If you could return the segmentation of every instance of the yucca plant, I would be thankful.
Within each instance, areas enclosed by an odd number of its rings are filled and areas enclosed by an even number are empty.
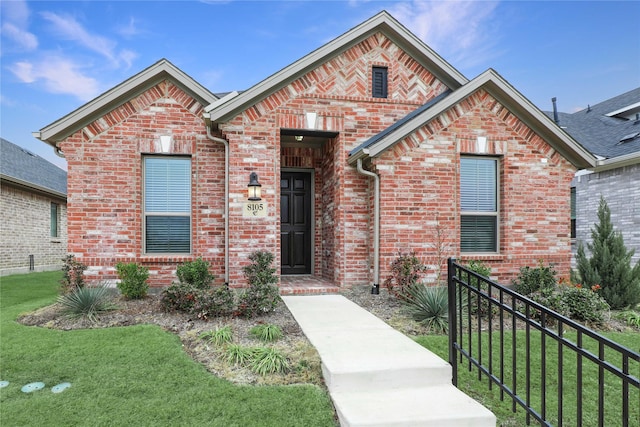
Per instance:
[[[254,350],[253,357],[251,364],[251,370],[256,373],[263,376],[270,373],[282,373],[288,370],[289,366],[289,363],[285,355],[284,355],[275,348],[259,347]]]
[[[231,326],[227,325],[222,327],[218,327],[214,330],[207,331],[200,334],[200,338],[209,342],[217,346],[220,346],[231,342],[233,338],[233,334]]]
[[[64,315],[72,318],[85,317],[92,321],[96,321],[98,315],[104,312],[116,309],[116,305],[112,301],[109,289],[104,285],[100,285],[93,287],[88,287],[76,288],[72,291],[59,297],[58,302],[62,307],[62,311]]]
[[[436,333],[446,333],[448,330],[448,294],[447,287],[441,286],[426,286],[420,283],[416,283],[405,288],[401,300],[408,314],[416,321],[425,326],[430,330]]]
[[[254,337],[264,342],[273,342],[283,337],[283,333],[280,327],[276,325],[270,324],[261,324],[257,325],[250,329],[249,333]]]

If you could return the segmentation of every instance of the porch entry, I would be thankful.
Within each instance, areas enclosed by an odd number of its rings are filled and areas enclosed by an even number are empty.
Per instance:
[[[312,185],[311,172],[286,172],[281,172],[280,191],[281,227],[281,275],[312,274],[312,269],[312,203]]]

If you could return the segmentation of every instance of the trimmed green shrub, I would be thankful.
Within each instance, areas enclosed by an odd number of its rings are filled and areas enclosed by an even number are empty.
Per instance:
[[[63,273],[63,277],[60,281],[61,286],[60,291],[63,295],[85,287],[84,272],[88,267],[76,260],[74,255],[68,255],[62,259],[63,263],[62,271]]]
[[[199,338],[204,340],[217,346],[221,346],[225,344],[230,343],[233,339],[233,332],[230,325],[226,325],[220,328],[218,327],[214,330],[204,332],[199,335]]]
[[[634,254],[634,250],[626,250],[621,232],[614,230],[611,220],[610,210],[604,198],[601,196],[598,212],[599,222],[591,229],[592,244],[587,243],[587,248],[591,253],[591,257],[587,258],[583,243],[579,243],[576,259],[578,273],[581,282],[586,288],[597,285],[601,286],[601,295],[613,309],[620,309],[634,306],[640,302],[640,260],[631,268],[631,259]]]
[[[543,261],[540,259],[538,266],[533,268],[528,266],[520,268],[520,272],[517,277],[512,283],[515,291],[526,296],[538,291],[547,292],[555,289],[557,285],[556,272],[552,266],[544,266]]]
[[[595,285],[593,289],[584,288],[579,285],[564,288],[561,293],[561,297],[569,312],[569,317],[575,320],[599,325],[603,323],[605,319],[605,313],[609,312],[610,306],[599,294]]]
[[[126,299],[140,299],[146,297],[149,287],[147,281],[149,274],[148,268],[139,265],[135,263],[117,263],[116,268],[120,281],[117,285],[118,288],[122,294]]]
[[[283,373],[287,371],[289,367],[288,358],[275,348],[265,347],[259,347],[254,349],[251,362],[251,370],[260,375],[264,375],[272,373]]]
[[[401,301],[411,318],[428,328],[431,331],[435,333],[444,333],[448,331],[448,291],[446,286],[426,286],[420,283],[406,286]]]
[[[419,282],[427,267],[416,257],[415,252],[405,254],[400,251],[396,259],[392,262],[389,277],[384,281],[383,285],[387,287],[390,293],[400,297],[404,294],[406,288]]]
[[[278,278],[275,274],[276,269],[271,267],[274,257],[271,253],[264,251],[255,251],[248,257],[253,263],[243,268],[243,272],[249,284],[249,288],[244,290],[239,297],[238,302],[237,314],[246,317],[252,317],[274,311],[280,299],[279,291],[277,286]]]
[[[193,261],[188,261],[178,266],[176,272],[177,276],[181,284],[188,284],[198,289],[206,289],[210,286],[214,279],[214,275],[211,274],[209,270],[211,264],[200,257]]]
[[[74,318],[81,317],[85,317],[92,321],[96,321],[98,315],[116,308],[112,301],[109,290],[106,286],[86,287],[78,288],[70,292],[62,295],[58,298],[58,302],[62,307],[62,311],[65,316]]]
[[[161,301],[162,308],[166,311],[178,311],[194,315],[198,318],[204,320],[215,317],[226,316],[233,314],[235,309],[235,298],[233,292],[225,286],[222,286],[214,288],[200,289],[188,284],[178,283],[174,283],[162,292]]]
[[[198,289],[188,284],[178,283],[174,283],[163,290],[160,302],[162,308],[166,311],[178,311],[187,313],[191,313],[196,300],[198,296]]]
[[[262,324],[254,326],[250,329],[249,333],[254,337],[264,342],[272,342],[277,340],[283,337],[283,333],[280,327],[276,325],[270,324]]]

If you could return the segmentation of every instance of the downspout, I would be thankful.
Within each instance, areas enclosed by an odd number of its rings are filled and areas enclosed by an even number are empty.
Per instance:
[[[212,135],[210,125],[206,125],[207,133],[207,137],[212,141],[222,143],[225,148],[225,198],[224,209],[225,227],[224,225],[225,233],[225,242],[224,257],[225,271],[224,275],[225,285],[227,288],[229,285],[229,145],[227,140]]]
[[[380,218],[379,195],[380,191],[379,176],[372,172],[363,169],[362,164],[362,159],[357,159],[357,170],[360,174],[374,178],[374,238],[373,236],[374,244],[374,260],[373,285],[371,290],[371,294],[378,295],[379,293],[379,229]]]

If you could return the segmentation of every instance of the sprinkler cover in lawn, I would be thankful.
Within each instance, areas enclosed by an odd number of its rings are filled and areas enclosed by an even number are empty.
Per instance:
[[[9,381],[0,381],[0,388],[3,388],[8,386],[9,385]]]
[[[71,386],[71,384],[67,382],[65,382],[52,387],[51,391],[54,393],[60,393]]]
[[[26,385],[22,387],[21,391],[25,393],[29,393],[42,389],[46,385],[42,382],[34,382]]]

